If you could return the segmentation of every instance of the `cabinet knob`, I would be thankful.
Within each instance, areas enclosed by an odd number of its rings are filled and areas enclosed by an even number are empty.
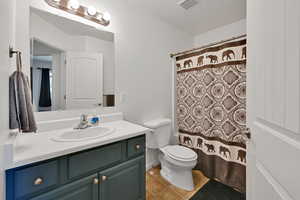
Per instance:
[[[36,178],[34,181],[34,185],[37,186],[42,184],[43,183],[43,179],[40,177]]]
[[[94,178],[93,182],[95,185],[99,184],[99,179],[98,178]]]
[[[137,151],[138,150],[142,147],[138,144],[136,146]]]
[[[107,176],[102,176],[102,181],[106,181],[107,180]]]

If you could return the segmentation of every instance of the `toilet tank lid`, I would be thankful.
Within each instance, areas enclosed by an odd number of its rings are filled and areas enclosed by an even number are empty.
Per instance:
[[[164,126],[169,125],[171,124],[171,120],[167,118],[158,118],[160,119],[151,120],[144,123],[144,127],[145,126],[148,128],[154,129]]]

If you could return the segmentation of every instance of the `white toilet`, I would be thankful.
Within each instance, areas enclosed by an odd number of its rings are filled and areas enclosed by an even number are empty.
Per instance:
[[[190,191],[194,189],[194,186],[192,174],[192,169],[196,166],[198,156],[194,151],[188,148],[182,146],[176,145],[170,145],[171,131],[171,120],[163,118],[146,122],[143,125],[153,130],[153,132],[147,135],[147,148],[156,149],[160,149],[159,156],[159,160],[161,164],[161,169],[160,173],[162,177],[163,177],[172,184],[182,189]]]

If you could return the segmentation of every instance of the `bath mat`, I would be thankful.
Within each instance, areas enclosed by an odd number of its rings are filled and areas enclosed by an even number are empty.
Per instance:
[[[190,200],[246,200],[246,195],[238,192],[231,188],[225,185],[214,180],[210,180],[207,184],[194,195]]]

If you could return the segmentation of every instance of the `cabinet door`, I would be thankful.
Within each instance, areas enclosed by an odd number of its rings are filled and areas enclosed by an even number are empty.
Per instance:
[[[100,175],[101,184],[99,185],[100,189],[100,200],[141,200],[145,199],[145,158],[146,157],[142,156],[124,163],[117,166],[101,172]]]
[[[41,195],[30,199],[31,200],[98,200],[99,189],[98,188],[98,175],[96,174],[79,180],[52,191]]]

